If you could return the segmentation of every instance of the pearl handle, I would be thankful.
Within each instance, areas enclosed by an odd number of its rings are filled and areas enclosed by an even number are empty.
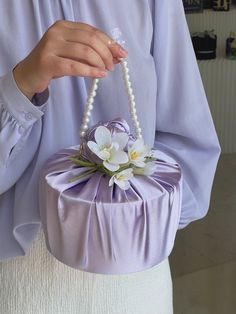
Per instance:
[[[129,108],[131,116],[135,130],[137,138],[142,138],[142,131],[140,125],[140,123],[138,119],[136,107],[135,98],[130,80],[129,70],[128,68],[127,61],[123,59],[121,59],[121,66],[122,68],[123,78],[128,96],[129,106]],[[96,91],[98,87],[99,78],[92,79],[93,80],[87,100],[84,113],[80,131],[80,138],[82,139],[84,136],[89,124],[91,115],[91,112],[93,108],[94,99],[96,95]]]

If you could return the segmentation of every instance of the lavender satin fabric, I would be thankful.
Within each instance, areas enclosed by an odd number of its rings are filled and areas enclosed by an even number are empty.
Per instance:
[[[41,173],[39,188],[40,212],[48,249],[57,259],[71,267],[85,271],[104,274],[122,274],[144,270],[157,264],[170,254],[173,247],[174,241],[180,218],[182,191],[182,175],[179,166],[160,160],[156,161],[156,172],[151,176],[134,176],[131,181],[131,188],[126,191],[116,186],[108,187],[109,178],[103,173],[96,173],[71,183],[67,181],[87,169],[78,167],[67,158],[78,153],[79,145],[61,150],[52,156],[44,166]],[[159,151],[154,151],[157,158]]]

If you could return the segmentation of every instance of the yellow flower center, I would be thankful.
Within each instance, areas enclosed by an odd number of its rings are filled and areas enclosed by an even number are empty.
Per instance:
[[[120,180],[124,180],[125,178],[125,176],[124,175],[121,175],[117,176],[117,179]]]
[[[135,151],[133,151],[130,155],[131,160],[135,160],[138,156],[138,153]]]

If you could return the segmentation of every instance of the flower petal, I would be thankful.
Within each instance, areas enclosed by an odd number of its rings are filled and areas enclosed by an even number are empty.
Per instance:
[[[112,186],[114,184],[114,180],[115,176],[114,174],[110,179],[109,182],[109,186]]]
[[[130,182],[127,180],[117,180],[115,177],[114,181],[121,189],[126,190],[130,188]]]
[[[105,150],[100,150],[97,154],[99,158],[103,159],[101,160],[106,160],[110,158],[110,154],[111,155],[109,151]]]
[[[127,143],[129,138],[128,135],[128,134],[120,132],[115,134],[112,137],[112,142],[115,142],[119,144],[119,149],[121,150],[125,147]]]
[[[147,175],[147,176],[151,175],[155,172],[155,168],[156,168],[155,162],[150,162],[146,163],[146,164],[144,168],[134,168],[134,174],[143,175]]]
[[[111,155],[109,159],[109,162],[115,164],[122,164],[128,162],[129,160],[127,153],[121,150],[115,151],[117,150],[111,150]]]
[[[143,151],[144,145],[144,140],[142,139],[137,139],[130,148],[129,150],[132,151],[136,151],[138,152]]]
[[[104,149],[105,150],[100,150],[100,149],[97,143],[96,143],[92,141],[88,141],[87,144],[90,150],[95,154],[101,159],[103,160],[107,160],[110,156],[110,152]]]
[[[103,163],[104,167],[113,172],[118,170],[120,167],[119,165],[112,164],[106,161],[103,161]]]
[[[126,169],[125,169],[121,171],[116,174],[116,178],[119,179],[122,177],[125,178],[122,180],[127,180],[131,178],[132,176],[133,178],[133,170],[132,168],[128,168]]]
[[[91,151],[97,155],[99,154],[97,154],[99,151],[99,146],[93,141],[89,141],[88,140],[87,145]]]
[[[115,150],[119,150],[119,144],[116,142],[112,142],[111,147],[110,148]]]
[[[133,160],[135,161],[131,161],[131,163],[138,167],[142,167],[141,168],[145,167],[145,162],[141,160]]]
[[[145,157],[147,157],[151,155],[151,153],[152,153],[150,148],[146,145],[144,147],[143,153]]]
[[[96,129],[94,137],[96,141],[99,146],[105,147],[109,147],[111,144],[111,134],[109,130],[105,127],[104,126],[100,126]]]

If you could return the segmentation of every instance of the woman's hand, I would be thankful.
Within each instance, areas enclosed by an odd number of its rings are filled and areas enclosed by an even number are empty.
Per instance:
[[[114,69],[114,63],[119,63],[119,58],[126,57],[127,53],[119,44],[114,42],[108,35],[98,29],[87,24],[61,20],[53,24],[45,33],[39,42],[29,55],[16,66],[13,71],[14,78],[19,88],[25,96],[31,100],[35,93],[43,92],[48,86],[52,79],[64,76],[82,76],[98,78],[106,76],[108,70]]]

